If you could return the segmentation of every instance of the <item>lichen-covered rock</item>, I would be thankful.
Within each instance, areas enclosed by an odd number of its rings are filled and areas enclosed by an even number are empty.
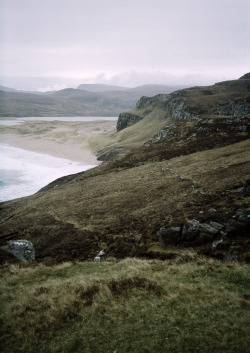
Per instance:
[[[220,244],[223,242],[223,239],[220,239],[212,243],[212,248],[211,246],[212,250],[215,250],[218,246]]]
[[[210,225],[214,228],[218,230],[218,231],[222,231],[223,230],[225,226],[224,225],[217,222],[211,221],[210,220]]]
[[[139,109],[144,109],[149,107],[154,104],[156,104],[160,106],[162,106],[165,102],[169,100],[169,94],[159,94],[153,97],[148,97],[144,96],[140,98],[138,102],[136,104],[136,108]]]
[[[221,115],[232,116],[249,115],[250,113],[250,99],[249,97],[244,100],[232,100],[230,99],[227,103],[223,105],[219,105],[216,110],[216,113],[214,114]]]
[[[201,234],[206,234],[212,238],[219,233],[219,229],[216,227],[210,224],[204,223],[200,223],[199,228],[200,235]]]
[[[178,92],[175,92],[171,94],[160,94],[153,97],[143,97],[137,102],[136,107],[138,109],[145,109],[155,104],[156,105],[160,108],[164,110],[165,118],[170,117],[175,118],[178,120],[189,119],[192,115],[192,114],[188,109],[187,105],[186,104],[186,98],[182,96],[179,96]]]
[[[190,221],[189,221],[184,225],[181,236],[183,242],[184,241],[193,241],[199,234],[200,222],[194,219]]]
[[[156,106],[164,111],[164,118],[170,118],[168,117],[174,118],[177,120],[190,119],[188,120],[197,119],[197,116],[190,112],[186,103],[186,98],[179,94],[178,91],[171,94],[159,94],[153,97],[146,97],[144,96],[140,98],[136,105],[136,109],[140,110],[145,109]],[[136,123],[143,119],[143,117],[127,112],[120,114],[118,119],[117,126],[117,132]]]
[[[161,130],[154,136],[149,140],[152,141],[159,141],[164,139],[170,136],[172,136],[176,134],[175,129],[176,129],[176,125],[174,124],[172,124],[165,127],[165,128]]]
[[[166,247],[170,245],[190,246],[197,245],[201,245],[213,241],[214,238],[221,233],[225,226],[222,225],[216,222],[211,222],[210,224],[206,223],[201,223],[197,220],[194,219],[189,221],[185,224],[180,227],[162,228],[158,232],[160,245],[163,247]]]
[[[136,115],[129,113],[121,113],[119,115],[116,128],[117,128],[117,132],[118,131],[124,130],[123,129],[135,124],[136,123],[143,119],[143,118],[137,115]]]
[[[23,262],[25,261],[34,260],[35,258],[35,251],[32,243],[26,240],[11,240],[7,242],[8,246],[8,251],[12,254],[19,260]]]
[[[242,236],[243,238],[250,234],[250,207],[242,210],[238,210],[235,215],[228,220],[227,223],[223,224],[214,221],[210,221],[210,223],[201,223],[197,220],[193,219],[184,224],[179,227],[161,228],[158,233],[160,245],[165,248],[169,246],[179,246],[183,247],[202,246],[210,243],[211,245],[210,251],[214,252],[219,247],[220,249],[223,242],[224,247],[231,243],[233,238]]]

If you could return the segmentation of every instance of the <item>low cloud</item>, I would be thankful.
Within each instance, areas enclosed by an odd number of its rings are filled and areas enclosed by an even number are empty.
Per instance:
[[[40,92],[55,91],[61,90],[66,88],[69,87],[65,84],[55,84],[53,85],[48,85],[45,87],[37,88],[36,91]]]

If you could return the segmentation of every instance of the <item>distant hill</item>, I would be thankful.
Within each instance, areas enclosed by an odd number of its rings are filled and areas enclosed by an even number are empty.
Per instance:
[[[18,92],[18,90],[11,88],[3,86],[0,85],[0,91],[11,92]]]
[[[83,84],[81,89],[66,88],[62,90],[49,92],[28,92],[12,90],[13,89],[0,91],[0,116],[4,117],[13,116],[17,117],[42,116],[118,116],[120,112],[133,108],[140,97],[145,95],[150,97],[160,93],[169,93],[181,87],[154,85],[147,85],[129,89],[124,87],[98,84],[88,85]]]
[[[189,86],[179,85],[172,86],[164,85],[151,84],[139,86],[132,88],[117,86],[113,85],[99,84],[82,84],[77,87],[77,89],[78,89],[90,92],[110,92],[114,91],[125,92],[135,93],[141,96],[143,95],[152,96],[161,93],[169,93],[182,88],[188,87]]]
[[[91,92],[99,92],[116,91],[124,91],[128,90],[128,88],[119,86],[102,84],[82,84],[78,86],[77,89],[83,90]]]

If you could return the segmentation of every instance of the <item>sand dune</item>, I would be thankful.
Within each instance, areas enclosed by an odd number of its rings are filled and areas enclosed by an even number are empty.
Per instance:
[[[116,121],[104,121],[80,122],[66,122],[54,121],[48,122],[36,120],[13,126],[0,126],[0,142],[16,147],[35,152],[45,153],[50,155],[88,164],[100,164],[92,150],[89,143],[90,140],[105,132],[109,132],[115,129]]]

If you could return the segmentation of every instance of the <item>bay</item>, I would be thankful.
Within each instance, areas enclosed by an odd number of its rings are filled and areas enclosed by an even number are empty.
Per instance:
[[[0,202],[31,195],[35,193],[43,187],[58,178],[67,175],[73,174],[87,170],[96,166],[97,165],[89,165],[62,158],[58,158],[53,156],[25,150],[7,145],[0,144]]]

